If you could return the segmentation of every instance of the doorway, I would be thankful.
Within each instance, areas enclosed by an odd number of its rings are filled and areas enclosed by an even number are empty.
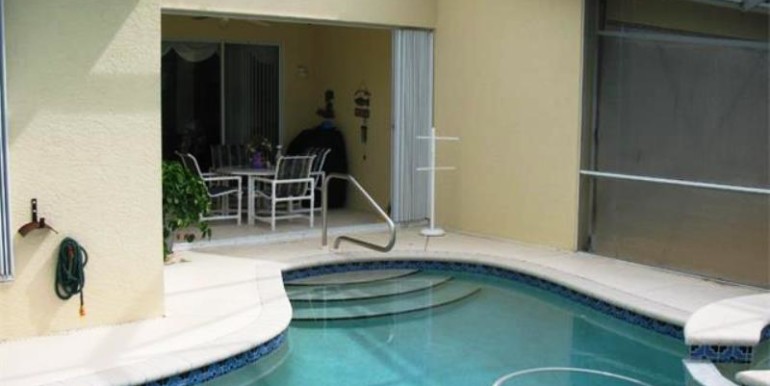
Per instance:
[[[208,75],[210,90],[219,85],[221,91],[215,95],[209,91],[206,100],[220,107],[210,115],[220,119],[207,118],[206,136],[209,140],[201,148],[217,143],[229,146],[242,144],[257,135],[268,138],[286,154],[301,148],[331,147],[326,140],[334,136],[334,143],[342,143],[326,158],[326,164],[344,164],[344,173],[354,175],[382,208],[392,208],[391,215],[401,222],[425,220],[427,211],[427,175],[415,169],[426,164],[427,141],[417,141],[416,137],[429,132],[432,122],[432,32],[425,30],[417,31],[378,27],[318,24],[311,22],[260,20],[255,17],[242,19],[212,15],[199,16],[163,14],[162,19],[163,41],[175,43],[211,44],[213,62],[219,61],[218,84],[215,75]],[[356,224],[380,225],[381,221],[371,209],[364,197],[343,186],[342,192],[330,194],[330,223],[348,226]],[[230,232],[214,229],[214,239],[226,234],[238,237],[258,234],[253,228]],[[251,79],[272,79],[265,87],[238,88],[240,83],[251,83]],[[334,119],[329,120],[318,113],[327,111],[327,92],[331,90]],[[249,66],[235,65],[234,57],[248,54],[257,61]],[[208,152],[200,150],[201,161],[209,158]],[[249,116],[247,108],[252,108],[254,117],[264,117],[261,121]],[[410,208],[402,216],[396,209]],[[336,198],[341,198],[339,206],[332,206]],[[237,108],[235,102],[250,101]],[[259,99],[260,93],[272,96]],[[399,157],[399,165],[394,164],[394,157]],[[170,154],[173,160],[173,149],[163,153]],[[396,135],[403,140],[393,142]],[[265,68],[274,63],[277,68]],[[418,77],[419,81],[407,81]]]

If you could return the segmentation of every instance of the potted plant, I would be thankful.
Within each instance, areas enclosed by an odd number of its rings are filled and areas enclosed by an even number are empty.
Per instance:
[[[207,214],[210,208],[211,201],[206,188],[202,181],[190,172],[178,162],[172,161],[163,161],[162,167],[163,212],[164,260],[172,253],[172,246],[174,238],[181,239],[191,242],[196,239],[196,233],[189,228],[196,226],[202,238],[211,236],[211,230],[207,222],[201,220],[201,216]]]
[[[256,136],[247,144],[246,151],[250,161],[250,166],[256,169],[271,167],[274,159],[273,148],[273,144],[267,137]]]

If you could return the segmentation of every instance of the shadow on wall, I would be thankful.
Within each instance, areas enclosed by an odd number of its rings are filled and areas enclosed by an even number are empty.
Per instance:
[[[31,291],[27,291],[22,295],[29,310],[45,309],[46,313],[38,313],[27,315],[27,319],[33,322],[35,331],[43,333],[51,329],[54,317],[63,308],[65,303],[57,300],[54,290],[55,264],[36,264],[29,259],[24,258],[24,256],[36,256],[41,254],[47,256],[51,262],[55,261],[57,251],[44,252],[48,247],[43,248],[44,240],[53,236],[40,232],[36,232],[23,239],[18,234],[14,235],[13,245],[25,244],[24,255],[18,253],[19,248],[15,251],[16,261],[16,277],[26,277]],[[10,290],[11,286],[0,286],[0,294],[6,288]]]
[[[0,339],[42,334],[95,325],[126,322],[160,315],[163,309],[161,248],[160,149],[160,0],[72,0],[68,2],[40,0],[5,0],[5,15],[11,192],[11,228],[15,229],[29,221],[29,199],[36,196],[41,202],[41,213],[61,234],[35,232],[24,238],[15,235],[13,242],[16,265],[16,281],[0,287],[0,307],[6,317],[0,318]],[[55,264],[60,241],[66,236],[72,236],[85,247],[92,258],[87,267],[86,302],[88,317],[78,318],[78,301],[61,301],[54,293]]]
[[[31,288],[48,289],[40,291],[29,291],[27,294],[28,307],[33,310],[38,309],[45,309],[47,313],[36,313],[30,317],[34,324],[37,332],[41,334],[52,329],[54,322],[54,317],[65,308],[65,302],[61,301],[55,296],[54,285],[55,270],[48,267],[56,268],[54,264],[50,265],[33,265],[34,270],[27,273],[30,277]],[[54,251],[43,253],[46,256],[50,256],[50,261],[54,262],[59,251]],[[22,275],[26,272],[26,264],[22,264],[17,274]],[[38,246],[36,253],[41,253]],[[34,243],[38,240],[29,240]]]
[[[157,87],[157,74],[152,73],[142,74],[133,64],[139,61],[144,62],[148,59],[139,51],[136,56],[123,55],[118,58],[106,54],[109,49],[134,44],[135,35],[121,33],[125,26],[144,16],[134,12],[140,0],[106,1],[90,1],[87,11],[68,2],[37,0],[9,0],[5,4],[8,94],[10,122],[9,140],[11,146],[34,119],[41,106],[55,114],[70,115],[80,114],[85,111],[98,114],[132,113],[140,110],[142,106],[127,104],[115,104],[121,97],[134,91]],[[50,14],[58,16],[54,19],[41,19],[35,10],[41,6],[36,4],[44,4]],[[61,23],[56,20],[71,18],[81,22]],[[57,131],[57,127],[50,127],[52,134]],[[72,44],[62,44],[64,39]],[[36,33],[24,33],[32,30]]]

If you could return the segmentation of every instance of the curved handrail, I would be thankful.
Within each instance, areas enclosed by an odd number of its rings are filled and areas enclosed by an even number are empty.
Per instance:
[[[340,179],[349,181],[359,190],[378,213],[386,222],[388,226],[390,235],[389,242],[385,246],[381,246],[348,236],[340,236],[335,239],[334,245],[334,249],[337,249],[342,241],[346,241],[380,252],[387,252],[391,250],[395,244],[396,238],[396,231],[395,224],[392,220],[353,176],[347,174],[331,173],[325,177],[322,189],[322,246],[325,247],[328,243],[328,193],[327,195],[329,181],[333,179]]]

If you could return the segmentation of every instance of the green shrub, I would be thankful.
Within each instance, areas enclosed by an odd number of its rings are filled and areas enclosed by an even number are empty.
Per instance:
[[[201,237],[211,238],[211,230],[207,222],[200,220],[202,215],[209,213],[211,201],[204,183],[179,163],[175,161],[163,161],[162,166],[163,206],[163,215],[164,257],[171,253],[171,245],[174,236],[192,243],[196,238],[195,233],[186,230],[195,225],[200,232]],[[181,229],[184,233],[176,234]]]

